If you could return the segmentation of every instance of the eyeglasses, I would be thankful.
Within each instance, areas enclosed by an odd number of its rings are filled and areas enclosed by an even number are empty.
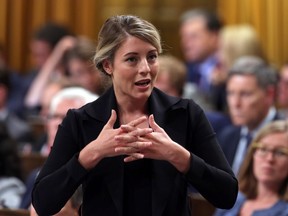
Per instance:
[[[264,146],[260,143],[257,143],[253,145],[253,147],[255,150],[255,155],[261,157],[267,157],[270,152],[272,154],[274,158],[279,159],[283,159],[288,158],[288,148],[282,147],[280,148],[270,149]]]

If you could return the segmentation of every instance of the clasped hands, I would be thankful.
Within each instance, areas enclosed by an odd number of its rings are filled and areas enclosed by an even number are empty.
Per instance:
[[[167,160],[168,155],[167,152],[172,151],[172,147],[174,143],[166,133],[155,121],[153,115],[150,115],[148,118],[144,116],[138,118],[126,124],[121,125],[119,128],[114,129],[113,127],[116,121],[117,117],[116,113],[113,109],[110,118],[99,135],[97,139],[103,146],[104,153],[104,157],[108,157],[120,155],[128,155],[124,159],[125,162],[128,162],[144,158],[148,158],[162,160]],[[146,121],[148,121],[150,127],[142,128],[137,126]]]
[[[96,139],[91,142],[84,148],[81,151],[78,159],[84,168],[91,169],[97,165],[102,159],[121,155],[125,155],[124,161],[129,162],[145,158],[167,161],[172,164],[181,172],[187,172],[190,162],[190,152],[180,145],[172,140],[168,135],[155,121],[152,114],[148,118],[144,116],[134,120],[115,129],[114,127],[117,117],[115,110],[112,110],[110,118]],[[144,128],[137,126],[148,120],[149,126]]]

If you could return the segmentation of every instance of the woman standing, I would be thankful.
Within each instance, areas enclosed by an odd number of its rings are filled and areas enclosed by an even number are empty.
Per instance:
[[[104,24],[99,34],[98,43],[94,60],[98,69],[111,77],[113,85],[99,99],[76,110],[70,110],[58,129],[52,150],[46,162],[35,183],[33,194],[33,205],[40,216],[55,214],[60,210],[78,187],[82,184],[83,194],[82,215],[113,216],[120,215],[127,216],[131,215],[144,216],[152,215],[157,216],[189,216],[189,210],[187,196],[187,187],[189,183],[217,208],[231,208],[235,201],[238,190],[237,181],[225,159],[216,139],[215,134],[200,107],[192,101],[169,96],[154,87],[154,83],[158,72],[158,55],[162,52],[160,36],[156,28],[150,23],[136,16],[124,15],[110,17]]]

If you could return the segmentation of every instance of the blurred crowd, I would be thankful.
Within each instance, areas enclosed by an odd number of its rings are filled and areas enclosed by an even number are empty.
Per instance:
[[[215,132],[222,150],[233,170],[240,179],[239,201],[230,212],[216,210],[215,215],[237,215],[241,212],[252,213],[260,209],[287,209],[288,155],[287,125],[288,109],[288,62],[278,68],[270,62],[262,48],[261,41],[252,25],[247,24],[227,25],[214,13],[201,9],[185,11],[179,19],[179,33],[183,59],[168,52],[159,56],[159,72],[155,86],[170,95],[195,100],[203,109]],[[50,152],[57,129],[68,109],[77,108],[96,99],[111,86],[110,77],[98,71],[92,62],[96,46],[92,39],[72,33],[67,27],[54,23],[46,23],[37,29],[29,42],[33,66],[30,71],[21,72],[14,70],[12,65],[7,65],[4,46],[0,46],[0,208],[22,209],[31,209],[31,215],[36,215],[31,206],[31,188],[40,167],[30,173],[29,177],[24,178],[21,169],[21,155],[38,154],[46,157]],[[81,192],[77,193],[69,205],[76,215],[81,202]],[[254,179],[255,192],[249,191],[248,177]],[[274,130],[278,123],[283,126],[283,130]],[[268,132],[262,136],[264,128]],[[276,134],[280,137],[269,138]],[[281,171],[281,176],[274,174]],[[264,164],[262,169],[259,163]],[[65,215],[74,215],[70,212]],[[190,193],[195,193],[192,188]]]

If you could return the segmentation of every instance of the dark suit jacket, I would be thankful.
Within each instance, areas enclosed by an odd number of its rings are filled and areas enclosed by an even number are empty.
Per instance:
[[[47,160],[36,181],[33,192],[32,201],[37,213],[42,216],[54,214],[58,212],[81,183],[84,192],[83,197],[82,214],[94,216],[123,216],[123,156],[102,159],[89,173],[80,164],[77,158],[80,150],[97,137],[108,120],[111,114],[111,109],[117,109],[113,87],[95,101],[77,110],[70,110],[60,126],[56,136],[53,148]],[[168,134],[176,142],[192,152],[190,169],[185,175],[179,172],[176,168],[166,161],[151,160],[152,178],[152,186],[151,190],[152,200],[152,216],[190,216],[187,198],[187,186],[188,182],[192,185],[215,206],[221,208],[231,208],[237,196],[238,188],[238,183],[218,144],[214,133],[201,108],[192,101],[168,96],[155,88],[148,100],[149,112],[154,114],[155,120]],[[138,195],[139,202],[141,202],[141,194]],[[119,122],[114,126],[119,128]]]
[[[221,134],[222,130],[228,126],[232,125],[232,123],[230,119],[229,115],[227,115],[227,114],[215,111],[206,111],[205,114],[207,118],[211,124],[212,127],[216,133],[217,139],[220,134]]]
[[[226,127],[220,132],[220,133],[218,137],[219,142],[222,149],[230,165],[232,166],[235,156],[236,152],[241,136],[241,127],[231,125]],[[283,117],[277,113],[276,114],[273,119],[274,120],[284,119],[283,118]]]

